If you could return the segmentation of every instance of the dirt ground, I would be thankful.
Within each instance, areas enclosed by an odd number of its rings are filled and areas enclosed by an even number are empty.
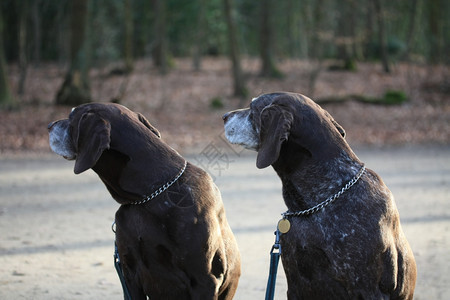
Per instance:
[[[119,205],[111,198],[97,176],[91,171],[75,176],[73,172],[73,163],[48,153],[4,155],[0,158],[0,299],[122,299],[120,283],[113,266],[113,243],[114,235],[111,230],[114,214]],[[450,286],[448,280],[450,273],[450,146],[409,146],[380,148],[356,147],[355,152],[367,166],[380,174],[395,195],[404,231],[414,252],[418,267],[418,277],[415,299],[423,300],[428,299],[442,300],[450,298]],[[281,183],[271,168],[260,170],[256,169],[254,153],[229,149],[219,137],[199,151],[186,154],[192,163],[201,163],[206,149],[212,145],[225,154],[219,165],[206,166],[221,190],[229,222],[237,238],[242,257],[242,275],[235,299],[263,299],[269,267],[269,252],[274,239],[273,232],[280,215],[285,209],[281,196]],[[280,263],[275,299],[286,299],[286,283]]]

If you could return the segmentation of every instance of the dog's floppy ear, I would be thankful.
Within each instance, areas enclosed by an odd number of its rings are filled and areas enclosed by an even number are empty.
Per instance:
[[[150,123],[141,113],[138,113],[138,118],[140,121],[142,123],[148,128],[159,138],[161,138],[161,135],[159,131],[152,125]]]
[[[77,174],[81,173],[94,166],[102,154],[104,150],[109,149],[110,145],[110,135],[111,127],[110,123],[94,113],[89,112],[84,114],[83,114],[78,124],[77,135],[75,139],[75,143],[77,146],[77,155],[74,169],[74,173]]]
[[[283,107],[278,105],[272,105],[264,108],[260,115],[260,145],[257,157],[257,167],[261,169],[267,167],[275,162],[279,156],[281,147],[284,142],[287,141],[290,133],[290,129],[293,121],[293,114]]]

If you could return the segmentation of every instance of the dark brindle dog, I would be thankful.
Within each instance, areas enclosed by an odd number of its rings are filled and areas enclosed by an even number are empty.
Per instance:
[[[308,98],[302,95],[283,92],[263,95],[253,100],[249,108],[230,112],[224,115],[225,133],[229,141],[257,151],[257,168],[272,166],[282,180],[284,201],[288,208],[282,230],[287,232],[281,235],[282,260],[288,283],[288,299],[412,299],[416,280],[416,266],[413,254],[401,228],[398,212],[392,194],[377,174],[365,168],[344,139],[345,131],[328,113]]]
[[[144,299],[148,296],[152,299],[232,299],[237,287],[240,271],[240,258],[236,242],[227,221],[219,190],[207,173],[186,161],[179,154],[160,139],[160,134],[141,114],[135,113],[120,105],[96,103],[79,106],[72,111],[69,118],[51,123],[49,127],[50,144],[53,151],[67,159],[75,159],[74,173],[78,174],[92,168],[99,176],[115,200],[121,204],[116,214],[116,238],[125,280],[133,300]]]

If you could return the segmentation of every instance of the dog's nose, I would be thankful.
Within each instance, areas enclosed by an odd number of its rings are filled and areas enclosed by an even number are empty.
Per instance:
[[[51,131],[51,129],[56,123],[56,121],[54,122],[49,123],[47,127],[49,131],[50,129]]]
[[[231,113],[232,112],[229,112],[225,113],[222,117],[223,121],[226,122],[229,117],[230,117]]]

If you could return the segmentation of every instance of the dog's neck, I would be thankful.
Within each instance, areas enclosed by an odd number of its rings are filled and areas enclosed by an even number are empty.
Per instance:
[[[177,175],[184,166],[185,160],[174,150],[161,141],[160,145],[153,145],[153,147],[146,147],[146,153],[142,152],[132,157],[115,150],[106,150],[92,169],[98,174],[108,189],[113,198],[121,204],[127,204],[141,200],[160,186],[163,185]]]
[[[320,203],[337,192],[358,173],[361,168],[362,164],[353,152],[341,151],[340,154],[326,160],[319,160],[314,156],[309,155],[304,152],[296,157],[300,157],[296,163],[288,159],[296,156],[285,156],[286,161],[282,158],[277,161],[273,166],[274,170],[276,171],[282,182],[283,190],[283,197],[286,205],[290,211],[296,211],[308,209]]]

